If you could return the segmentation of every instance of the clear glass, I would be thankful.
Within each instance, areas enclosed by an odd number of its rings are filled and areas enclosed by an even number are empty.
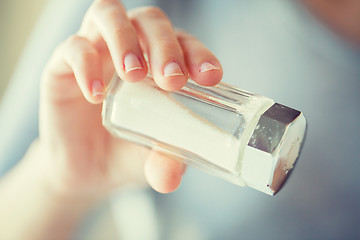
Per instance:
[[[171,155],[177,159],[183,161],[187,164],[240,185],[245,185],[241,177],[241,168],[244,150],[261,115],[274,103],[271,99],[244,91],[223,83],[213,87],[206,87],[200,86],[190,80],[185,87],[176,92],[167,92],[159,88],[149,76],[143,81],[135,83],[128,83],[115,77],[109,87],[103,108],[103,124],[113,135]]]

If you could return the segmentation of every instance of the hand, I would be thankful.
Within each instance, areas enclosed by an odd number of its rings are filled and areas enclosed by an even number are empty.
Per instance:
[[[189,76],[201,85],[216,85],[222,77],[221,65],[214,55],[198,40],[186,33],[174,30],[168,18],[160,9],[153,7],[145,7],[132,10],[127,13],[121,3],[116,0],[97,0],[90,7],[77,34],[69,38],[56,49],[43,72],[40,101],[40,135],[37,144],[38,151],[41,152],[41,163],[46,173],[46,177],[53,187],[68,194],[82,194],[99,195],[108,193],[112,188],[129,184],[143,184],[147,182],[156,190],[163,193],[172,192],[179,186],[184,169],[183,164],[173,159],[113,137],[105,130],[101,123],[101,105],[106,87],[115,72],[125,81],[141,81],[149,70],[143,54],[148,56],[149,67],[156,83],[163,89],[171,91],[177,90],[185,85]]]

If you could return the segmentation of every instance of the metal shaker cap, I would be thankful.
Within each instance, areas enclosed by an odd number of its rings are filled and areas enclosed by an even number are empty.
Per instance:
[[[306,120],[304,116],[301,112],[277,103],[275,103],[261,116],[245,149],[241,170],[241,175],[246,184],[251,187],[270,195],[275,195],[281,188],[292,171],[301,149],[306,131]]]

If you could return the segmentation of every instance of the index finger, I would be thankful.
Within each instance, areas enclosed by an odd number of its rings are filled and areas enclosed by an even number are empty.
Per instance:
[[[136,32],[128,18],[124,7],[118,0],[97,0],[91,6],[87,14],[87,18],[90,23],[85,23],[88,27],[80,31],[80,34],[88,37],[89,32],[94,32],[88,28],[94,26],[98,32],[96,36],[91,36],[95,41],[100,38],[104,40],[109,50],[116,72],[123,80],[136,81],[143,79],[147,73],[147,65],[142,52]]]

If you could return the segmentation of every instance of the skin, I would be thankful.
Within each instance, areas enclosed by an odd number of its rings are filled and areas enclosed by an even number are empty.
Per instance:
[[[149,71],[143,54],[148,56],[151,72],[157,84],[165,90],[172,91],[177,90],[184,86],[189,76],[201,85],[211,86],[219,83],[223,73],[219,61],[202,43],[187,33],[174,30],[168,18],[160,9],[152,7],[139,8],[126,12],[121,4],[116,0],[96,0],[89,9],[77,34],[71,36],[55,50],[43,72],[41,84],[40,103],[39,138],[33,142],[24,159],[7,174],[0,182],[0,239],[68,239],[86,213],[97,203],[105,198],[114,188],[120,188],[129,184],[144,186],[149,185],[158,192],[169,193],[177,189],[185,169],[183,164],[168,157],[112,137],[101,124],[101,104],[104,98],[105,89],[114,72],[127,81],[141,81]],[[352,40],[360,43],[358,5],[356,1],[348,1],[340,10],[338,1],[311,1],[303,0],[306,6],[335,30]]]
[[[122,4],[116,0],[96,0],[88,10],[79,31],[57,47],[45,68],[42,76],[40,96],[39,138],[33,143],[24,159],[0,181],[0,239],[66,239],[70,237],[78,222],[91,207],[103,199],[114,189],[129,185],[149,186],[161,193],[167,193],[177,190],[186,167],[181,163],[161,154],[112,137],[101,124],[101,109],[106,86],[115,72],[124,80],[133,82],[140,81],[147,75],[148,68],[143,54],[148,56],[149,66],[156,82],[163,90],[176,91],[186,84],[189,76],[200,84],[209,86],[217,84],[222,79],[222,70],[219,61],[205,46],[194,37],[184,32],[176,31],[163,11],[154,7],[143,7],[126,12]],[[208,66],[205,69],[201,67],[203,63]],[[165,67],[170,63],[170,70]],[[6,224],[10,222],[17,224]]]

